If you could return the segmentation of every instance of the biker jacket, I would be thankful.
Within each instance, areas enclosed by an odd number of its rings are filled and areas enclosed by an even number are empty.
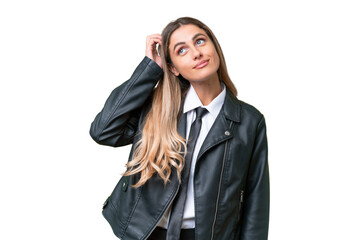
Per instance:
[[[200,150],[196,164],[194,176],[195,228],[195,240],[266,240],[268,235],[269,211],[269,181],[267,140],[264,116],[254,107],[238,99],[229,92],[227,92],[223,106]],[[91,125],[90,132],[91,137],[99,144],[117,147],[133,143],[129,158],[131,160],[135,143],[140,140],[144,114],[151,104],[151,97],[154,87],[163,74],[162,69],[153,61],[146,56],[136,69],[130,79],[113,90],[100,113],[99,112]],[[165,187],[163,181],[159,176],[155,175],[142,186],[138,188],[131,187],[139,180],[139,175],[123,176],[108,199],[104,203],[103,214],[112,227],[113,231],[118,238],[125,240],[142,240],[147,239],[171,204],[180,187],[176,174],[176,170],[172,170],[170,181]],[[186,115],[182,115],[177,126],[179,134],[185,136]]]

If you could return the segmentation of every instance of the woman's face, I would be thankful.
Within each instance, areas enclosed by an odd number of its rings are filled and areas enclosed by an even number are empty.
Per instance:
[[[218,81],[219,79],[217,73],[220,63],[219,57],[216,51],[214,44],[204,30],[192,24],[182,26],[173,32],[170,38],[169,49],[170,56],[172,63],[172,67],[171,69],[174,74],[178,76],[180,74],[186,79],[192,83],[207,81]]]

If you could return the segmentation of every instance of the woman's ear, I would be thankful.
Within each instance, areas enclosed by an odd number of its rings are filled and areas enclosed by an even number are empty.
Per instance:
[[[180,74],[175,67],[171,64],[169,67],[171,72],[176,76],[180,76],[178,75]]]

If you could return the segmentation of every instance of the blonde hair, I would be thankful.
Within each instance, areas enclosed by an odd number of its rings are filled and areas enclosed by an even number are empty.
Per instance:
[[[127,171],[123,174],[126,176],[140,173],[139,181],[133,187],[139,187],[146,183],[154,174],[158,174],[163,180],[165,185],[169,181],[172,171],[172,167],[176,169],[177,178],[181,181],[181,174],[184,164],[184,157],[186,153],[186,139],[180,136],[177,130],[177,124],[182,112],[182,103],[186,92],[190,84],[180,74],[178,78],[170,71],[172,64],[169,51],[169,46],[171,34],[177,29],[183,25],[192,24],[204,30],[214,44],[220,60],[220,65],[218,71],[219,78],[226,86],[228,90],[236,97],[237,91],[228,74],[226,65],[222,50],[215,36],[207,26],[198,20],[190,17],[183,17],[169,23],[164,29],[162,33],[162,47],[160,47],[160,52],[164,74],[162,79],[160,79],[154,90],[153,96],[152,105],[144,121],[144,126],[142,130],[142,136],[140,140],[136,145],[132,160],[127,163]]]

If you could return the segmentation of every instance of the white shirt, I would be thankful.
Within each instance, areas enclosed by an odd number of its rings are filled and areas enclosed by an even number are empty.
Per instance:
[[[226,88],[224,84],[221,84],[222,91],[211,103],[206,106],[202,105],[201,101],[197,95],[195,90],[191,85],[184,102],[183,113],[187,113],[187,117],[186,136],[188,138],[190,131],[191,126],[196,117],[195,109],[198,107],[204,107],[209,111],[202,118],[202,124],[201,128],[194,150],[190,172],[188,183],[187,194],[184,211],[183,217],[182,228],[195,228],[195,220],[194,197],[194,183],[193,185],[195,166],[199,151],[205,139],[213,124],[221,109],[225,99],[226,92]],[[159,227],[167,228],[169,215],[169,211],[164,214],[164,215],[158,225]]]

